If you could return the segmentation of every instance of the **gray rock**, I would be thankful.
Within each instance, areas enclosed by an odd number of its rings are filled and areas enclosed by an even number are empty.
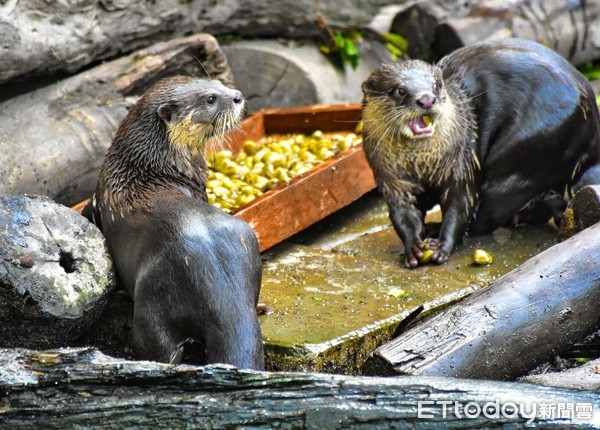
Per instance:
[[[560,233],[563,238],[567,238],[583,230],[592,226],[600,221],[600,185],[591,185],[594,184],[600,184],[600,166],[596,166],[587,171],[583,176],[577,185],[582,187],[569,202],[560,225]]]
[[[0,347],[13,347],[49,348],[68,345],[83,334],[97,318],[105,305],[107,295],[115,284],[115,277],[105,241],[100,231],[76,212],[43,196],[9,195],[0,195]]]

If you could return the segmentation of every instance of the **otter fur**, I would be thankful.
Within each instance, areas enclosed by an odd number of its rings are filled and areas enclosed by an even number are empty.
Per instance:
[[[392,224],[405,245],[404,264],[410,268],[417,267],[425,249],[433,249],[432,262],[444,264],[465,235],[481,234],[518,220],[548,221],[551,215],[558,221],[565,206],[564,198],[577,188],[577,182],[596,178],[600,159],[600,120],[594,94],[586,78],[555,52],[535,42],[517,39],[507,39],[491,42],[483,42],[456,50],[434,65],[416,59],[383,65],[373,71],[363,85],[364,149],[380,190],[389,208]],[[436,204],[440,204],[443,216],[438,236],[425,241],[424,213]]]
[[[172,76],[156,83],[132,108],[120,126],[106,156],[95,193],[82,213],[100,227],[106,238],[120,281],[134,301],[132,347],[137,358],[176,363],[189,356],[189,362],[196,364],[227,363],[243,368],[262,369],[264,360],[262,337],[256,310],[262,275],[258,241],[252,229],[244,222],[223,212],[207,203],[206,189],[207,169],[204,151],[208,139],[218,138],[239,122],[244,106],[243,94],[216,81]]]

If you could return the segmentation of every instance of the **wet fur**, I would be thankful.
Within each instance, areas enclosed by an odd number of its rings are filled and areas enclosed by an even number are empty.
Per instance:
[[[514,220],[523,208],[522,220],[548,221],[549,215],[557,215],[557,202],[542,197],[549,193],[562,196],[589,169],[600,164],[600,128],[595,98],[587,80],[565,60],[549,49],[530,41],[509,39],[501,41],[481,43],[457,50],[433,66],[418,60],[381,66],[363,83],[364,148],[380,189],[388,205],[393,226],[405,244],[405,266],[416,267],[425,247],[434,248],[432,260],[440,264],[447,261],[455,245],[461,241],[465,233],[474,234],[486,233]],[[439,202],[444,216],[439,235],[424,246],[423,213]],[[403,124],[407,119],[429,114],[434,118],[435,129],[432,136],[415,138],[404,132]],[[426,110],[415,101],[424,94],[434,96],[437,102]]]
[[[226,88],[216,81],[178,77],[160,81],[134,106],[120,126],[107,155],[94,196],[83,212],[101,228],[107,240],[121,282],[134,300],[132,345],[137,358],[177,363],[182,359],[184,347],[194,352],[191,362],[198,364],[222,362],[245,368],[262,369],[264,360],[261,331],[256,312],[262,273],[257,239],[253,231],[246,223],[215,208],[206,202],[206,164],[204,153],[207,139],[220,136],[239,121],[241,109],[240,93]],[[216,96],[212,104],[207,101],[209,96]]]

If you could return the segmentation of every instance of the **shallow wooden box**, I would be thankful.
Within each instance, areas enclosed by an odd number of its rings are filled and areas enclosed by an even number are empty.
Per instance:
[[[327,160],[304,174],[294,178],[243,206],[235,210],[232,214],[250,224],[257,235],[261,252],[271,247],[356,200],[367,192],[375,188],[375,183],[372,172],[360,144],[345,151]],[[361,116],[360,103],[339,105],[319,105],[297,108],[285,108],[265,110],[254,114],[242,122],[240,131],[232,134],[228,148],[235,154],[240,151],[246,139],[257,141],[266,135],[279,135],[291,133],[300,133],[309,134],[316,130],[324,132],[353,132]],[[82,202],[73,208],[80,212],[86,202]]]
[[[233,215],[248,222],[254,230],[258,238],[261,251],[265,250],[351,203],[375,187],[373,175],[360,144],[341,153],[319,165],[304,174],[294,178],[234,211]],[[282,108],[261,111],[244,120],[241,126],[243,132],[234,134],[231,149],[234,153],[239,151],[245,141],[249,139],[256,141],[265,136],[292,133],[300,133],[309,134],[316,130],[327,132],[353,132],[360,118],[361,112],[360,103],[340,105],[319,105],[297,108]]]

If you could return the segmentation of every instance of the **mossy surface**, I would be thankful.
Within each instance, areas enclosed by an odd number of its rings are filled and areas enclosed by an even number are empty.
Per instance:
[[[428,310],[443,306],[494,280],[558,241],[557,230],[550,225],[502,228],[492,234],[470,238],[457,248],[449,263],[441,266],[425,265],[413,270],[405,269],[401,261],[403,248],[388,219],[385,205],[378,196],[370,195],[263,254],[263,283],[260,301],[270,305],[274,311],[271,315],[260,317],[265,341],[268,367],[277,370],[308,370],[357,373],[370,353],[391,338],[396,327],[410,312],[422,305]],[[483,249],[493,255],[493,264],[486,266],[473,265],[472,256],[474,249]]]

